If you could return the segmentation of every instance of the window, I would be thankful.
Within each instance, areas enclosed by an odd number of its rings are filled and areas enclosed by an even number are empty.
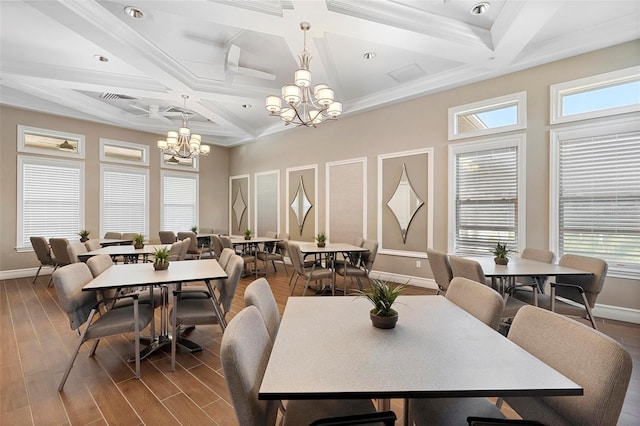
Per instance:
[[[524,193],[524,167],[525,135],[452,145],[449,150],[450,175],[449,200],[449,251],[457,254],[472,255],[488,255],[499,241],[514,250],[524,247],[525,212]]]
[[[199,157],[197,156],[189,158],[181,158],[169,155],[165,153],[160,153],[161,168],[180,170],[185,171],[199,171]]]
[[[551,205],[552,211],[551,238],[556,253],[560,256],[567,253],[598,257],[607,261],[609,265],[609,275],[636,279],[640,278],[640,166],[640,122],[636,118],[577,126],[551,131]]]
[[[101,235],[108,231],[121,232],[134,232],[149,236],[148,216],[149,217],[148,201],[149,171],[144,169],[117,167],[101,165]]]
[[[17,146],[18,152],[32,153],[53,156],[81,159],[85,159],[84,144],[84,135],[74,134],[63,132],[20,125],[16,126],[18,131]]]
[[[78,232],[84,227],[84,202],[83,198],[84,188],[84,165],[80,162],[47,159],[34,157],[18,156],[17,223],[17,239],[16,246],[19,251],[30,249],[30,236],[59,237],[71,239],[78,239]]]
[[[100,138],[100,161],[114,162],[127,164],[148,166],[149,164],[148,154],[149,150],[149,146],[127,142],[106,139]]]
[[[162,230],[168,230],[176,232],[189,230],[192,227],[198,225],[198,175],[189,173],[162,171]]]

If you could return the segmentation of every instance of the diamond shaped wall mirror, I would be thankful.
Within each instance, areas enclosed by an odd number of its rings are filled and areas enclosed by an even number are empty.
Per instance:
[[[246,204],[243,197],[241,187],[239,182],[237,188],[236,195],[232,206],[235,216],[239,232],[241,230],[241,226],[242,218],[246,210]]]
[[[389,200],[386,204],[393,213],[399,225],[403,242],[406,243],[406,238],[408,229],[415,214],[424,203],[417,194],[410,183],[406,169],[406,165],[403,163],[402,173],[398,184],[394,192]]]
[[[301,236],[302,234],[303,227],[307,215],[312,207],[312,205],[306,194],[303,183],[302,177],[301,175],[299,182],[294,198],[290,205],[290,206],[296,217],[299,230]]]

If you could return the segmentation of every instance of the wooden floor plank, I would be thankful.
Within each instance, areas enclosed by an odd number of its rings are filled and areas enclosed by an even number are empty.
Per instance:
[[[137,414],[145,424],[154,425],[178,425],[179,423],[172,414],[140,380],[132,379],[117,384],[118,388],[127,399]]]
[[[24,380],[24,376],[19,363],[0,366],[0,414],[4,414],[12,412],[25,407],[29,407],[29,401]]]
[[[180,424],[187,425],[216,425],[216,422],[210,417],[183,393],[179,393],[163,401],[168,410],[174,414]]]
[[[218,425],[223,426],[237,426],[238,422],[234,412],[233,407],[230,403],[222,399],[217,399],[219,400],[214,401],[207,405],[202,408]]]
[[[44,372],[30,375],[25,377],[25,382],[31,405],[37,409],[31,410],[35,425],[56,424],[68,423],[68,417],[57,391],[57,382],[52,374],[48,372]]]
[[[188,396],[194,403],[200,407],[202,407],[208,404],[212,401],[220,398],[220,396],[215,393],[188,371],[177,364],[175,373],[171,371],[171,364],[169,358],[165,358],[156,362],[155,364],[158,369],[163,372],[165,376]]]

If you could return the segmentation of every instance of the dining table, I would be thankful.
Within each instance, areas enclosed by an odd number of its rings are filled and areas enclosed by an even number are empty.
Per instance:
[[[167,270],[155,270],[152,263],[136,263],[112,265],[83,287],[83,291],[92,291],[114,289],[122,289],[140,287],[149,287],[150,301],[154,301],[153,292],[155,287],[160,287],[159,291],[163,292],[161,311],[161,325],[159,335],[152,340],[141,352],[141,359],[145,358],[162,347],[170,343],[168,308],[167,286],[171,284],[182,284],[203,281],[212,297],[213,301],[212,306],[218,318],[223,318],[222,309],[210,281],[227,278],[227,274],[215,259],[201,260],[177,261],[171,262]],[[201,346],[181,337],[178,343],[192,352],[202,350]]]
[[[390,398],[502,397],[509,396],[556,396],[583,395],[583,388],[442,296],[418,296],[400,295],[393,306],[399,312],[399,321],[394,329],[380,329],[372,326],[369,315],[372,305],[362,297],[325,297],[321,298],[289,297],[259,390],[259,400],[323,399],[378,399],[378,410],[388,411]]]
[[[117,245],[129,245],[133,243],[133,239],[126,239],[120,238],[116,239],[112,238],[100,238],[102,239],[97,239],[98,243],[103,247]]]
[[[107,254],[113,258],[114,260],[120,256],[124,257],[126,263],[136,263],[142,255],[143,261],[147,260],[149,256],[153,254],[157,248],[170,247],[171,245],[162,244],[158,245],[145,244],[144,247],[139,249],[132,245],[110,245],[83,253],[78,254],[78,258],[82,261],[86,261],[90,257],[103,254]]]
[[[253,256],[254,266],[253,272],[257,280],[259,274],[263,273],[266,274],[266,269],[262,269],[258,268],[258,253],[260,250],[260,244],[267,244],[271,243],[274,244],[281,241],[283,239],[266,237],[252,237],[249,239],[242,237],[234,237],[230,237],[231,242],[234,247],[241,247],[241,251],[245,254]]]

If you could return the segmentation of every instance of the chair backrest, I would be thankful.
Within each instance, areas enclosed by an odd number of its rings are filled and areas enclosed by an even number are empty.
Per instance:
[[[180,261],[185,260],[187,254],[192,246],[192,239],[190,238],[184,238],[186,239],[182,240],[182,245],[180,253],[178,257],[179,262]]]
[[[235,253],[235,251],[231,248],[223,248],[223,250],[222,250],[218,261],[220,265],[223,269],[226,269],[226,267],[230,259]]]
[[[453,277],[462,277],[484,284],[486,280],[480,263],[474,260],[453,255],[449,255],[449,260]]]
[[[280,322],[280,315],[277,303],[270,286],[266,278],[262,277],[249,284],[245,290],[244,297],[244,307],[253,305],[257,307],[273,343],[277,334]]]
[[[128,232],[126,233],[122,233],[122,239],[127,240],[131,240],[133,245],[133,243],[134,238],[138,235],[138,233],[132,232]]]
[[[233,245],[231,241],[230,237],[226,236],[220,236],[220,238],[223,248],[229,248],[233,249]]]
[[[90,282],[93,278],[88,266],[83,261],[58,268],[53,274],[52,277],[60,305],[62,309],[67,315],[69,319],[71,328],[75,330],[85,323],[92,309],[97,302],[97,297],[95,292],[91,291],[82,291],[83,286]]]
[[[220,302],[223,306],[225,315],[231,308],[231,304],[241,277],[244,266],[244,261],[242,257],[234,254],[229,260],[228,265],[224,268],[228,277],[222,280],[218,280],[216,284],[220,292]]]
[[[114,264],[112,258],[107,254],[102,254],[93,256],[88,259],[86,263],[91,273],[94,278],[96,277]]]
[[[594,275],[556,276],[556,282],[559,283],[578,285],[583,288],[587,300],[591,308],[593,308],[596,300],[603,287],[608,268],[607,263],[603,260],[597,258],[577,255],[564,254],[559,261],[559,265],[586,271],[590,272]],[[556,295],[573,300],[579,303],[583,303],[581,296],[574,290],[560,286],[556,288]]]
[[[223,249],[222,241],[221,241],[219,236],[215,234],[211,236],[211,242],[213,249],[214,252],[217,258],[219,259]]]
[[[369,251],[363,255],[363,259],[366,270],[369,272],[372,270],[375,259],[376,258],[379,244],[377,240],[372,240],[366,239],[363,244],[362,247]]]
[[[276,247],[276,246],[275,242],[266,242],[268,243],[264,243],[264,248],[266,252],[273,253]],[[267,231],[265,235],[266,238],[277,238],[277,233],[273,231]]]
[[[290,238],[290,234],[288,233],[279,233],[279,238],[281,241],[276,242],[276,249],[280,254],[284,255],[287,251],[287,243]]]
[[[611,425],[617,424],[631,375],[632,363],[630,355],[619,343],[598,331],[571,319],[549,311],[531,306],[524,306],[516,314],[509,331],[508,338],[541,360],[584,388],[584,396],[536,397],[521,398],[509,397],[504,399],[524,418],[532,418],[550,424]]]
[[[65,238],[50,238],[49,242],[54,256],[59,265],[62,266],[70,264],[71,262],[67,249],[67,246],[71,243]]]
[[[106,232],[104,236],[105,239],[120,239],[122,238],[122,234],[119,232]]]
[[[355,237],[352,243],[352,245],[359,246],[357,247],[362,247],[365,241],[365,239],[361,237]]]
[[[96,239],[89,239],[84,243],[88,251],[91,251],[96,250],[101,248],[101,246],[98,240]]]
[[[524,259],[534,260],[540,262],[548,263],[549,264],[553,262],[555,258],[555,254],[551,251],[542,249],[531,248],[527,247],[521,253],[520,257]],[[518,277],[517,280],[520,283],[528,284],[532,285],[538,283],[534,277]],[[548,277],[544,276],[539,277],[541,286]]]
[[[503,298],[499,293],[488,286],[467,278],[459,277],[454,277],[451,281],[445,297],[490,327],[497,330],[503,313],[505,303]]]
[[[38,261],[43,265],[53,265],[53,260],[51,256],[51,251],[48,243],[45,237],[39,237],[31,236],[30,240],[32,247],[37,257]]]
[[[225,379],[230,393],[239,425],[270,426],[275,424],[280,401],[274,400],[258,400],[258,393],[273,345],[258,309],[254,306],[248,306],[235,315],[228,325],[222,337],[220,355]]]
[[[180,257],[182,253],[184,245],[183,241],[178,241],[173,243],[172,244],[170,250],[169,249],[170,255],[170,260],[175,261],[181,260],[180,259]]]
[[[451,266],[449,260],[448,254],[442,251],[428,248],[426,251],[429,263],[431,269],[436,283],[442,291],[446,292],[453,277]]]
[[[185,240],[188,238],[190,239],[190,243],[188,247],[188,252],[191,253],[198,253],[198,247],[197,238],[195,233],[191,231],[186,231],[182,232],[178,232],[177,236],[178,240]]]
[[[78,257],[79,254],[86,253],[87,249],[84,243],[80,242],[76,243],[72,243],[67,246],[67,250],[70,262],[71,263],[75,263],[80,261]]]
[[[288,240],[287,245],[287,250],[289,254],[290,259],[294,269],[299,276],[305,276],[304,265],[304,261],[298,243],[293,242]]]
[[[161,244],[171,244],[177,241],[176,234],[172,231],[159,231],[159,236]]]

